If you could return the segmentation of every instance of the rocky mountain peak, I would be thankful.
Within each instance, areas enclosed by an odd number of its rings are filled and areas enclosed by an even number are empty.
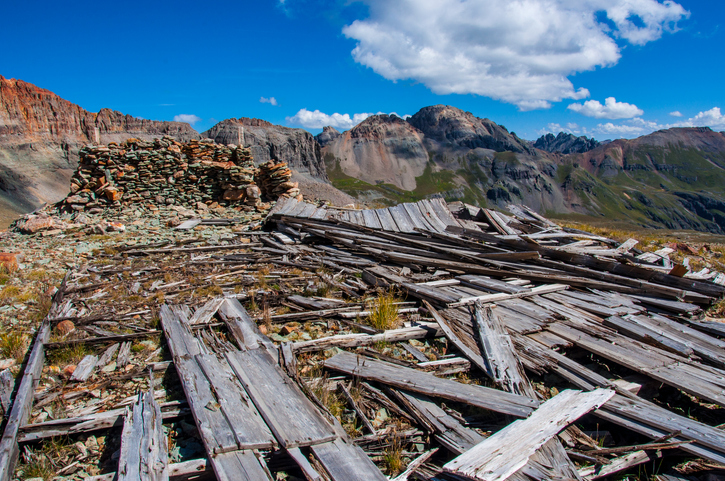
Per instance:
[[[566,154],[587,152],[601,145],[597,140],[584,136],[576,137],[570,133],[560,132],[556,137],[552,133],[548,133],[535,141],[533,145],[537,148],[549,152]]]
[[[331,126],[324,126],[322,132],[315,137],[315,138],[322,148],[333,141],[341,135],[342,135],[338,130]]]
[[[533,153],[530,147],[514,134],[509,133],[507,129],[489,120],[476,117],[471,113],[451,106],[443,105],[425,107],[408,119],[408,123],[424,133],[427,138],[445,144],[450,144],[455,147],[468,149],[481,148],[499,151],[511,151],[519,153]]]
[[[401,118],[395,115],[381,114],[377,114],[369,117],[354,127],[349,131],[351,138],[378,139],[384,138],[394,133],[399,135],[415,131],[416,129]]]

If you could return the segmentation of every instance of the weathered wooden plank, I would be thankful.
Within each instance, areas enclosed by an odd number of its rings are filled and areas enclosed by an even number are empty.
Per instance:
[[[418,207],[416,203],[403,203],[401,205],[408,215],[415,229],[421,229],[425,231],[435,231],[430,224],[426,220]]]
[[[440,198],[433,198],[429,200],[431,208],[436,212],[437,216],[445,225],[458,226],[460,225],[457,220],[453,217],[444,200]]]
[[[524,466],[538,449],[568,425],[591,410],[602,405],[614,395],[613,391],[605,389],[599,389],[591,392],[568,390],[563,391],[543,404],[526,419],[515,421],[460,456],[444,465],[444,471],[479,481],[501,481],[506,479]]]
[[[210,463],[205,459],[193,459],[191,460],[178,463],[168,464],[168,470],[170,479],[176,481],[186,481],[190,480],[199,481],[213,476],[213,472]],[[85,478],[88,481],[115,481],[117,478],[117,472],[113,472]]]
[[[528,292],[530,289],[518,286],[499,280],[473,275],[464,275],[455,277],[463,283],[469,285],[498,293],[507,293],[512,294],[524,292]]]
[[[360,408],[343,382],[338,383],[338,388],[348,402],[349,406],[353,408],[358,418],[368,430],[371,434],[375,434],[376,431],[365,414]]]
[[[260,347],[264,347],[271,350],[275,349],[274,345],[267,337],[262,335],[257,326],[237,299],[233,298],[226,298],[219,308],[218,313],[227,325],[230,332],[236,341],[240,349],[256,349]]]
[[[95,368],[98,361],[98,357],[94,355],[86,355],[78,364],[75,369],[71,377],[71,381],[82,382],[88,379],[92,373]]]
[[[9,368],[0,372],[0,417],[4,417],[5,413],[9,411],[11,403],[11,397],[15,384],[15,379]]]
[[[609,273],[617,275],[617,279],[621,282],[630,281],[627,285],[631,285],[632,278],[641,279],[677,289],[693,291],[707,296],[718,297],[725,294],[725,287],[710,283],[682,278],[635,266],[622,264],[618,262],[599,259],[591,256],[563,252],[555,249],[534,245],[526,241],[508,240],[502,240],[496,236],[477,231],[448,226],[446,230],[456,234],[461,234],[519,250],[537,250],[544,256],[561,261],[581,265],[595,269],[601,273]],[[616,282],[613,277],[603,276]],[[673,297],[681,297],[680,294]]]
[[[121,438],[121,447],[119,459],[118,481],[163,481],[169,479],[168,464],[168,449],[166,437],[162,425],[162,418],[160,408],[154,399],[153,390],[145,393],[139,393],[137,401],[126,415]]]
[[[475,385],[466,385],[451,380],[438,378],[430,374],[380,361],[370,359],[344,352],[336,355],[325,362],[325,367],[407,390],[441,398],[450,399],[498,412],[519,416],[526,416],[539,404],[536,400]]]
[[[242,450],[219,454],[208,459],[215,473],[217,481],[271,481],[274,479],[263,460],[253,451],[249,450]]]
[[[267,424],[282,447],[287,448],[305,446],[322,443],[335,439],[336,435],[333,429],[295,383],[281,371],[275,359],[264,349],[251,349],[246,351],[230,352],[226,354],[229,363]]]
[[[535,399],[536,394],[529,382],[520,363],[515,355],[514,347],[508,333],[491,307],[484,306],[480,303],[476,303],[474,309],[475,324],[483,356],[487,366],[489,374],[499,386],[508,392],[524,395]]]
[[[388,209],[384,208],[375,210],[382,228],[383,230],[391,232],[399,232],[399,229]]]
[[[338,335],[306,341],[299,341],[292,343],[292,351],[301,353],[324,350],[334,347],[356,347],[373,344],[377,342],[395,342],[404,341],[412,339],[418,339],[440,337],[444,333],[434,324],[421,324],[411,327],[392,330],[388,330],[378,334],[369,334],[361,333]]]
[[[212,387],[206,376],[193,357],[201,353],[200,343],[196,340],[186,325],[180,318],[180,311],[164,305],[160,311],[161,322],[166,335],[168,345],[173,357],[175,366],[202,440],[209,455],[232,451],[238,449],[236,437],[221,409],[219,401],[212,391]]]
[[[188,324],[192,325],[199,324],[205,324],[210,322],[212,318],[217,312],[219,308],[224,301],[223,297],[218,298],[214,298],[209,301],[201,307],[195,311],[193,316],[189,319]]]
[[[338,438],[337,440],[311,446],[310,450],[326,470],[332,481],[347,481],[354,480],[377,481],[387,481],[387,479],[373,463],[369,459],[362,449],[354,445],[345,443]]]
[[[381,223],[375,211],[366,209],[361,211],[362,216],[364,221],[364,225],[369,228],[376,229],[382,229]]]
[[[438,216],[431,203],[426,198],[416,203],[426,221],[432,226],[435,231],[440,232],[444,232],[447,224],[442,221]]]
[[[587,480],[594,480],[610,476],[640,464],[650,461],[654,461],[661,457],[661,453],[657,452],[635,451],[635,452],[613,459],[607,465],[591,466],[587,466],[580,469],[579,474]]]
[[[476,303],[488,303],[499,302],[504,300],[521,298],[534,296],[566,290],[570,287],[565,284],[546,284],[512,294],[502,293],[490,294],[478,296],[464,297],[454,302],[448,303],[448,308],[470,305]]]
[[[12,402],[12,407],[6,423],[2,438],[0,438],[0,481],[9,481],[13,475],[19,452],[17,437],[19,427],[26,423],[31,411],[35,388],[39,382],[45,358],[44,345],[48,340],[50,335],[50,323],[46,318],[40,326],[27,361],[15,398]],[[64,280],[60,289],[61,293],[66,281]]]
[[[411,219],[410,216],[402,205],[395,205],[397,206],[389,207],[388,209],[397,226],[399,231],[407,233],[414,232],[416,226]]]
[[[221,410],[236,438],[238,447],[244,449],[273,448],[276,444],[275,439],[259,413],[227,364],[219,361],[215,355],[201,354],[194,357],[209,381]]]

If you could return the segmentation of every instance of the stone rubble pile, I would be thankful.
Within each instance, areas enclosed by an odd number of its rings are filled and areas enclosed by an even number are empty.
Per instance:
[[[285,162],[270,161],[260,165],[256,180],[263,193],[268,197],[275,198],[290,198],[300,196],[299,183],[291,181],[292,173],[288,166]]]
[[[290,181],[291,173],[285,162],[276,162],[271,168],[257,169],[254,165],[250,149],[235,145],[219,145],[209,139],[180,142],[167,136],[151,141],[131,139],[121,143],[111,143],[106,146],[87,146],[81,149],[79,167],[71,180],[70,195],[63,201],[71,210],[80,211],[111,207],[145,201],[161,204],[197,207],[200,203],[239,207],[244,210],[265,209],[264,200],[274,201],[282,195],[296,197],[300,194],[296,184]],[[258,178],[262,180],[264,187],[260,186]]]

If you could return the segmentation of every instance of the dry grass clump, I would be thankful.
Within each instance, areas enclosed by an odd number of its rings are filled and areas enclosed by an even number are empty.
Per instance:
[[[379,330],[387,330],[396,328],[398,324],[399,316],[398,304],[399,300],[392,289],[385,292],[381,292],[374,301],[368,321],[369,325]]]
[[[0,356],[3,358],[10,358],[14,359],[19,363],[23,362],[28,346],[28,338],[24,333],[17,331],[11,331],[0,335]]]

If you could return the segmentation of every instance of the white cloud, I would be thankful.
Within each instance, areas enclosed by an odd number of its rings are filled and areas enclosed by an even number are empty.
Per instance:
[[[669,115],[675,117],[681,117],[684,115],[681,112],[677,111],[672,111],[674,112],[670,112]]]
[[[701,126],[707,126],[715,130],[720,130],[725,129],[725,115],[722,114],[719,107],[715,107],[710,110],[698,113],[697,115],[680,123],[676,126],[694,127]]]
[[[616,38],[640,45],[659,38],[665,30],[675,30],[677,21],[690,14],[674,1],[644,0],[521,0],[514,2],[495,0],[361,0],[369,6],[370,18],[355,21],[343,29],[344,35],[358,42],[352,53],[356,61],[392,81],[411,79],[422,83],[438,94],[477,94],[515,104],[522,110],[547,108],[554,102],[564,99],[580,100],[590,96],[587,88],[576,89],[567,76],[574,73],[617,64],[621,54]],[[608,22],[600,22],[598,15],[605,15]]]
[[[590,117],[604,119],[614,119],[631,118],[641,116],[644,112],[633,104],[622,102],[617,102],[614,97],[607,97],[603,106],[598,100],[589,100],[581,104],[578,103],[570,104],[567,108],[583,115]]]
[[[356,113],[351,117],[347,114],[334,113],[330,115],[317,110],[311,111],[304,108],[297,112],[293,117],[286,117],[287,122],[294,125],[300,125],[307,128],[321,128],[325,126],[331,126],[340,129],[346,130],[351,128],[364,120],[374,114],[368,113]]]
[[[591,131],[601,134],[616,134],[625,137],[631,137],[648,134],[658,130],[667,129],[677,127],[709,127],[714,130],[721,130],[725,129],[725,115],[723,115],[719,107],[716,107],[699,113],[693,117],[675,123],[667,124],[661,124],[655,121],[646,120],[639,117],[627,120],[624,124],[615,124],[611,123],[599,124]]]
[[[198,122],[202,120],[201,118],[195,115],[191,114],[180,114],[174,116],[173,120],[179,122],[185,122],[191,124],[189,125],[193,125]]]
[[[275,97],[265,98],[267,97],[261,97],[259,101],[262,103],[268,103],[274,106],[276,106],[279,104],[278,103]]]

